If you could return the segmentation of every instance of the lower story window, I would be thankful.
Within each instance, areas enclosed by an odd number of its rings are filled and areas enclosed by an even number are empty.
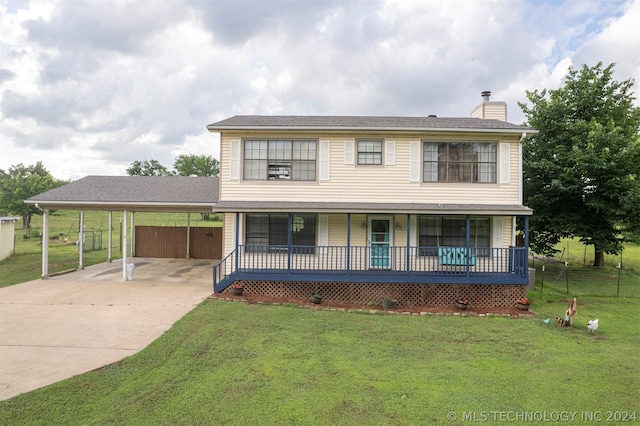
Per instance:
[[[286,251],[288,247],[289,223],[289,218],[288,214],[246,214],[246,226],[245,239],[247,252],[269,252]],[[296,214],[292,216],[291,228],[292,244],[295,253],[304,253],[311,254],[315,253],[316,235],[316,215],[310,214]]]
[[[466,217],[462,216],[418,216],[420,256],[434,256],[438,254],[438,247],[442,246],[457,247],[466,247]],[[475,251],[475,255],[489,255],[490,239],[490,217],[470,217],[470,246],[476,248],[488,249]]]

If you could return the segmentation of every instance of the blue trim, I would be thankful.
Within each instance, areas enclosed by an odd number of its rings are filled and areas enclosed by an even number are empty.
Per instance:
[[[287,243],[287,249],[288,253],[287,260],[287,269],[291,271],[291,264],[292,242],[292,233],[293,215],[292,213],[288,213],[288,222]]]
[[[347,213],[347,247],[346,258],[347,272],[348,274],[351,266],[351,213]]]
[[[389,283],[422,284],[460,284],[465,285],[482,284],[489,285],[494,284],[517,285],[527,284],[528,280],[517,275],[508,273],[496,274],[472,274],[469,278],[463,271],[457,274],[447,273],[411,273],[382,271],[376,272],[357,272],[353,271],[349,274],[342,272],[312,271],[287,273],[286,270],[282,272],[263,270],[234,272],[230,277],[232,281],[243,280],[294,281],[360,283]]]
[[[407,253],[410,253],[410,214],[407,214],[406,219],[407,219],[406,232],[406,247]],[[406,255],[405,264],[405,271],[409,272],[410,270],[410,257]]]
[[[235,218],[235,253],[239,253],[239,217],[240,213],[236,213]],[[235,258],[235,270],[239,270],[239,258],[237,255]]]
[[[475,256],[473,259],[471,256],[471,244],[470,240],[471,224],[470,215],[466,215],[465,222],[466,229],[465,244],[465,253],[466,251],[465,259],[470,259],[475,266]],[[470,262],[465,261],[465,269],[467,276],[469,276],[470,270]]]

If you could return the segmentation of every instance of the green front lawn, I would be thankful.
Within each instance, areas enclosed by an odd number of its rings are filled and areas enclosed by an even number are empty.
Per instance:
[[[237,303],[207,299],[145,350],[120,362],[0,403],[0,424],[22,425],[117,424],[156,425],[196,424],[211,425],[280,424],[303,425],[378,425],[471,424],[473,416],[495,425],[507,413],[543,412],[551,414],[561,412],[589,413],[614,411],[640,414],[640,370],[638,298],[579,298],[575,329],[557,328],[553,321],[545,325],[542,319],[562,315],[568,301],[564,296],[542,297],[534,292],[530,296],[537,316],[517,319],[499,317],[419,316],[352,313],[307,309],[299,307]],[[586,319],[600,317],[600,327],[595,336],[586,330]],[[531,424],[529,420],[510,424]]]

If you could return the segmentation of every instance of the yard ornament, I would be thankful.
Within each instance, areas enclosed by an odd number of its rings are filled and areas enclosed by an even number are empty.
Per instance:
[[[556,320],[557,325],[561,327],[573,327],[573,319],[576,312],[577,306],[576,298],[574,298],[570,303],[566,309],[564,318],[558,317]]]

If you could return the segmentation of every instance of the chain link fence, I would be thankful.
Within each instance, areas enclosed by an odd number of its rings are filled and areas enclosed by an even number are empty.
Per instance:
[[[571,261],[534,255],[530,259],[530,267],[536,269],[535,290],[545,294],[562,294],[579,296],[635,297],[640,298],[640,272],[632,267],[626,267],[621,261],[614,265],[609,264],[602,268],[593,268],[589,262]]]

